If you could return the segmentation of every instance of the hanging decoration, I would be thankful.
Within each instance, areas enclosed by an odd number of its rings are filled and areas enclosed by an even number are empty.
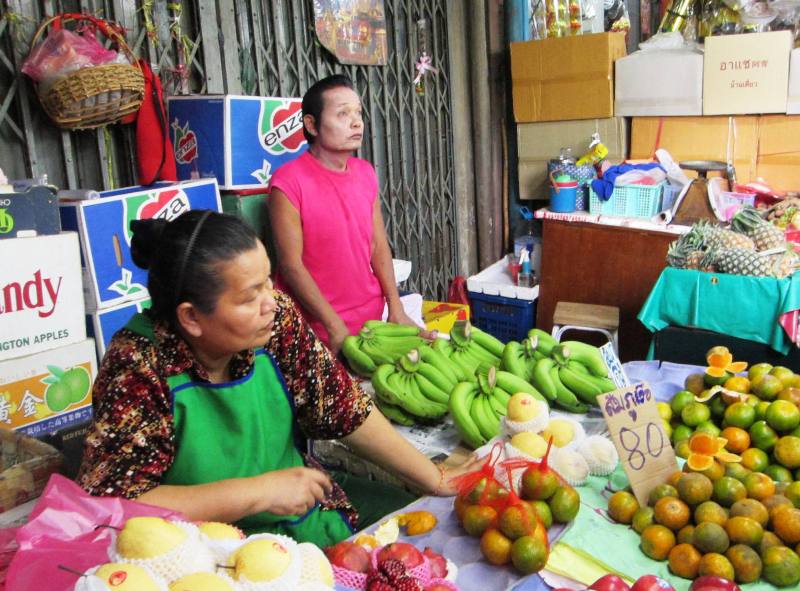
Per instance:
[[[341,64],[371,65],[386,65],[388,52],[384,0],[314,0],[315,29],[318,39],[325,48],[336,56]]]
[[[417,19],[418,44],[420,52],[419,56],[415,64],[416,75],[413,81],[416,93],[423,97],[425,93],[425,77],[429,74],[438,74],[438,69],[433,65],[431,56],[428,54],[427,49],[429,43],[428,38],[428,22],[426,18]]]

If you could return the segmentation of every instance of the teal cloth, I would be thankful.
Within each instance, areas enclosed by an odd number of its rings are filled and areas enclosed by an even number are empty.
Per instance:
[[[666,268],[661,274],[637,317],[649,331],[655,332],[670,326],[679,326],[709,330],[765,344],[786,355],[794,344],[779,323],[780,315],[800,308],[800,272],[786,279],[720,274],[672,268]]]
[[[581,497],[581,508],[575,520],[558,541],[567,545],[576,550],[589,554],[612,570],[634,580],[646,574],[654,574],[666,580],[678,591],[688,591],[691,581],[678,577],[670,572],[666,561],[660,562],[650,559],[642,553],[639,547],[639,536],[630,526],[614,523],[607,514],[608,497],[615,492],[627,487],[628,481],[622,468],[620,464],[610,477],[590,476],[586,484],[576,489]],[[775,591],[775,587],[762,580],[758,582],[740,585],[741,591]]]

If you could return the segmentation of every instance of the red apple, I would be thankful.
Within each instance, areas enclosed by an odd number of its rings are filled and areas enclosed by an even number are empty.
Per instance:
[[[396,542],[385,546],[379,551],[377,559],[379,564],[388,559],[393,558],[402,562],[408,570],[412,569],[423,563],[423,555],[413,545],[402,542]]]
[[[362,573],[366,573],[370,568],[370,555],[364,548],[357,544],[347,541],[343,541],[325,549],[324,552],[332,564],[340,568]]]
[[[721,577],[705,575],[707,576],[701,576],[694,580],[690,586],[689,591],[740,591],[739,586],[730,580]]]
[[[445,558],[428,547],[425,547],[423,551],[424,556],[428,558],[430,565],[432,578],[439,578],[444,579],[447,575],[447,562]]]
[[[595,591],[630,591],[631,587],[619,576],[612,574],[607,574],[595,581],[589,588]]]
[[[638,579],[631,588],[631,591],[676,591],[666,580],[654,575],[645,575]]]

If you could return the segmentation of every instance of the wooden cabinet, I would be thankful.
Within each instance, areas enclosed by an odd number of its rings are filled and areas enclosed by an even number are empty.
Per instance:
[[[552,328],[553,315],[557,301],[565,301],[616,306],[620,309],[620,356],[623,361],[645,359],[652,335],[641,324],[636,317],[664,267],[668,244],[678,237],[673,233],[610,226],[592,223],[544,219],[540,287],[537,309],[537,326],[549,332]]]

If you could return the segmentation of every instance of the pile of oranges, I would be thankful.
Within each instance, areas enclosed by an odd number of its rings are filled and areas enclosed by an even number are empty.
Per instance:
[[[640,507],[634,495],[625,491],[617,492],[609,498],[608,513],[616,522],[630,524],[640,537],[641,551],[653,560],[667,561],[670,571],[678,576],[689,579],[706,575],[717,576],[741,583],[755,582],[761,578],[778,587],[796,586],[800,580],[800,482],[777,483],[765,473],[750,470],[739,463],[724,463],[714,459],[712,467],[700,472],[694,471],[686,465],[683,471],[675,472],[667,482],[653,489],[645,507]],[[693,437],[704,438],[704,433]]]

